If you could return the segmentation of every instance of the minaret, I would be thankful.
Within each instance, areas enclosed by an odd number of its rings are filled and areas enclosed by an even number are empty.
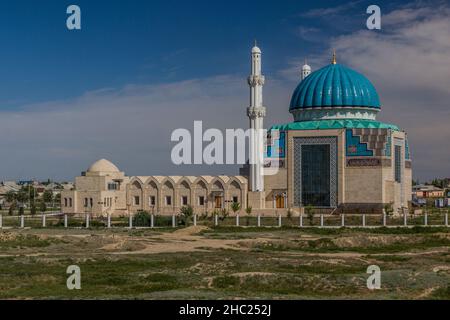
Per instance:
[[[255,45],[252,49],[251,58],[251,74],[248,79],[248,83],[250,87],[250,106],[247,110],[247,114],[250,120],[250,127],[251,131],[250,142],[250,150],[249,154],[250,158],[250,168],[249,177],[250,191],[255,192],[264,192],[264,148],[263,121],[266,114],[266,109],[263,105],[263,86],[265,82],[265,78],[261,72],[261,51],[258,47],[255,40]]]
[[[307,60],[305,58],[305,64],[302,68],[302,78],[301,76],[302,81],[311,74],[312,70],[310,66],[307,64]]]

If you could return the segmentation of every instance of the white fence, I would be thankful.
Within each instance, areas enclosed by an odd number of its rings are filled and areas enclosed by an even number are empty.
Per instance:
[[[102,218],[92,217],[88,214],[75,216],[59,215],[19,216],[15,217],[0,215],[0,229],[20,228],[83,228],[87,229],[98,228],[174,228],[186,226],[207,225],[213,227],[254,227],[279,228],[286,227],[309,228],[359,228],[404,227],[422,226],[427,227],[449,227],[448,214],[431,215],[427,214],[419,216],[406,215],[401,216],[375,215],[301,215],[296,217],[251,215],[237,215],[233,217],[226,217],[217,215],[209,216],[194,215],[188,219],[179,215],[166,216],[156,215],[150,215],[148,219],[144,221],[137,219],[137,216],[114,218],[109,215]]]

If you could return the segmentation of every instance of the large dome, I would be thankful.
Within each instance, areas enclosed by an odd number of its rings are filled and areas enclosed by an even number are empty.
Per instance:
[[[105,159],[101,159],[92,164],[88,170],[88,172],[92,172],[90,173],[97,172],[95,173],[102,172],[110,173],[114,172],[115,173],[119,172],[119,169],[111,162]]]
[[[311,74],[299,84],[292,96],[290,107],[290,111],[305,109],[337,107],[354,107],[363,108],[380,109],[380,104],[379,97],[374,86],[365,76],[351,69],[339,64],[331,64]]]

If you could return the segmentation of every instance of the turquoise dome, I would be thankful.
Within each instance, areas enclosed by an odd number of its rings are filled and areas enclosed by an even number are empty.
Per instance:
[[[365,76],[351,69],[339,64],[331,64],[321,69],[314,72],[304,79],[298,86],[294,92],[291,100],[290,111],[295,110],[302,109],[326,107],[362,107],[367,108],[380,109],[380,104],[379,97],[374,86]]]

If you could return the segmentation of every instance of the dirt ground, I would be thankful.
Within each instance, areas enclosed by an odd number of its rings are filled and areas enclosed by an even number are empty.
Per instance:
[[[181,229],[151,230],[100,229],[96,230],[73,229],[0,230],[0,299],[38,299],[222,299],[262,298],[275,299],[450,299],[450,231],[444,228],[380,229],[368,230],[346,229],[338,230],[334,229],[222,228],[212,229],[202,226]],[[66,285],[66,267],[74,264],[80,266],[82,273],[82,290],[69,291]],[[371,265],[378,265],[382,271],[382,289],[373,291],[366,288],[367,268]]]

